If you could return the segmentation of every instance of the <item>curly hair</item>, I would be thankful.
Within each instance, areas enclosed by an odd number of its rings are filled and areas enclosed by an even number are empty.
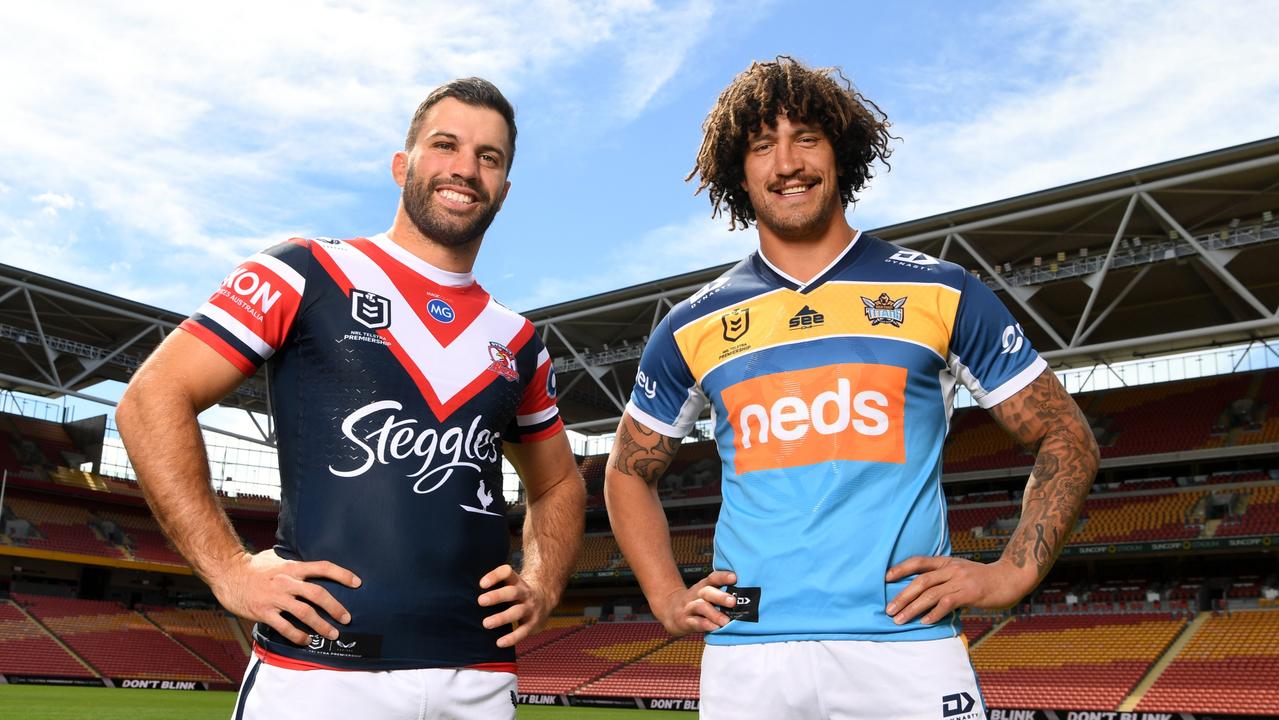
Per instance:
[[[701,175],[695,195],[706,188],[713,207],[712,218],[727,210],[730,216],[730,229],[747,228],[757,217],[746,190],[742,186],[748,135],[764,125],[776,128],[776,119],[782,112],[792,121],[819,124],[833,146],[839,174],[839,196],[845,208],[872,175],[871,165],[878,159],[888,168],[887,158],[891,156],[889,122],[879,107],[859,93],[837,67],[812,69],[787,56],[778,56],[774,62],[754,62],[721,93],[703,124],[704,137],[694,167],[685,180]]]

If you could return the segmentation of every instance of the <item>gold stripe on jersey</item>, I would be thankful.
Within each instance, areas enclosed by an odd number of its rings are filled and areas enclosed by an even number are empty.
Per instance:
[[[861,336],[903,341],[927,348],[942,359],[946,359],[961,292],[946,285],[930,283],[879,283],[831,281],[806,294],[785,288],[770,291],[698,318],[675,331],[674,338],[693,375],[699,382],[715,367],[735,357],[778,346],[827,337]]]

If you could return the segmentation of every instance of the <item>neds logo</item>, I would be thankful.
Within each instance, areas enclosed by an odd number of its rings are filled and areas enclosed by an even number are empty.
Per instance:
[[[725,389],[723,396],[733,430],[736,473],[814,464],[834,460],[904,463],[904,392],[906,376],[905,368],[878,365],[845,363],[804,370],[778,373],[750,379]]]

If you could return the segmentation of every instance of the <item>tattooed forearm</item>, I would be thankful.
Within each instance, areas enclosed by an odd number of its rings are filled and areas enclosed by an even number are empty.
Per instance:
[[[1050,370],[1046,371],[1029,386],[991,411],[997,421],[1018,441],[1036,451],[1036,460],[1024,494],[1021,520],[1002,555],[1020,569],[1032,565],[1040,579],[1046,574],[1071,533],[1097,470],[1099,453],[1087,420]]]
[[[632,421],[624,421],[620,425],[611,456],[613,467],[620,472],[639,477],[650,485],[656,484],[679,448],[680,440],[663,435]]]
[[[1037,566],[1044,567],[1052,563],[1055,557],[1055,551],[1059,542],[1059,533],[1056,527],[1050,528],[1052,536],[1052,540],[1051,545],[1046,538],[1044,525],[1040,523],[1035,523],[1036,539],[1034,549],[1034,555]]]

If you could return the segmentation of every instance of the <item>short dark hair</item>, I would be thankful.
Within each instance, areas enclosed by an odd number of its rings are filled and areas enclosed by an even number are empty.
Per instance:
[[[819,124],[833,146],[839,172],[839,195],[845,208],[872,175],[871,164],[878,160],[888,166],[890,133],[887,118],[877,106],[856,91],[838,68],[810,68],[787,56],[779,56],[773,62],[754,62],[723,91],[703,124],[704,138],[688,180],[701,175],[697,193],[707,188],[715,217],[726,211],[730,216],[730,228],[747,228],[756,216],[747,191],[743,189],[745,152],[749,135],[765,124],[775,128],[776,118],[783,113],[792,121]]]
[[[444,99],[451,97],[471,106],[487,108],[498,112],[506,121],[509,131],[510,151],[507,157],[507,172],[513,163],[517,131],[514,108],[495,85],[488,81],[477,77],[468,77],[453,80],[434,89],[417,108],[407,132],[405,150],[410,152],[415,145],[425,116],[432,106]]]

